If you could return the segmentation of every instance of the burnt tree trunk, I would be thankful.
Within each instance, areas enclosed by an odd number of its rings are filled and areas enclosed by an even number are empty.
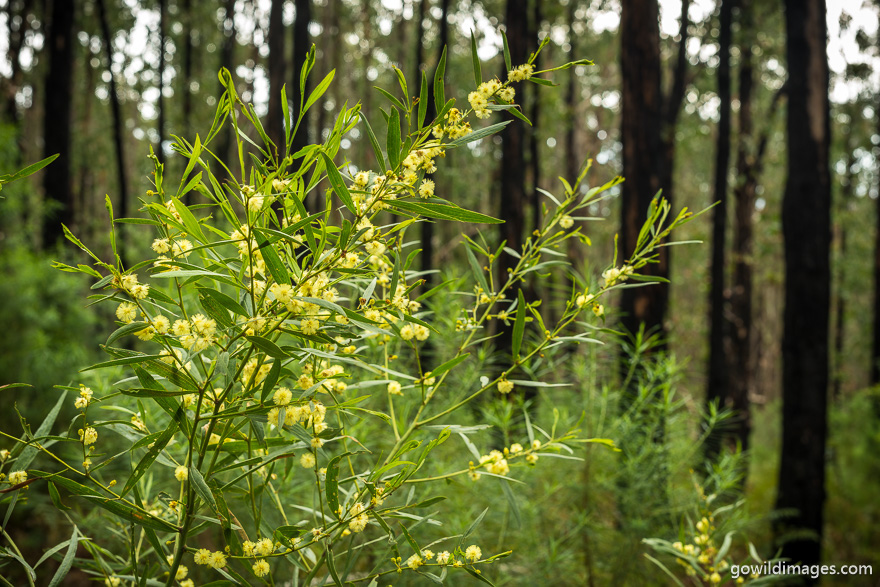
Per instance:
[[[731,124],[731,83],[730,60],[733,0],[721,0],[719,27],[719,63],[717,71],[719,106],[719,120],[717,136],[714,186],[713,232],[711,264],[710,311],[709,359],[706,398],[706,402],[722,404],[727,401],[727,358],[724,347],[726,326],[725,321],[726,230],[727,224],[727,202]],[[712,461],[720,449],[720,434],[714,430],[707,442],[707,455]]]
[[[787,125],[788,171],[782,212],[785,258],[785,302],[782,350],[783,370],[782,448],[776,509],[797,511],[794,516],[778,520],[774,525],[775,537],[782,542],[782,556],[811,566],[820,562],[825,494],[825,461],[827,422],[829,308],[830,304],[830,181],[829,160],[830,126],[828,90],[829,73],[826,55],[826,12],[824,0],[786,0],[785,16],[787,37],[788,99]],[[798,532],[786,541],[786,533],[791,530]]]
[[[75,14],[73,3],[66,0],[52,0],[47,4],[50,15],[46,41],[49,63],[44,92],[44,157],[59,154],[50,171],[43,174],[43,184],[47,209],[43,221],[42,239],[44,247],[49,248],[63,237],[62,223],[70,227],[73,223],[75,215],[71,176],[71,137],[72,117],[73,63],[74,41],[73,33]]]

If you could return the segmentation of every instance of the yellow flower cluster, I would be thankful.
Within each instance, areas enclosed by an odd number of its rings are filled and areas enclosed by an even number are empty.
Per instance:
[[[634,268],[629,265],[623,265],[621,268],[613,267],[603,272],[602,275],[605,283],[605,287],[609,287],[619,282],[624,282],[634,273]]]
[[[79,395],[75,400],[74,404],[77,409],[85,409],[91,403],[93,395],[93,391],[89,388],[81,384],[80,387],[80,391]]]
[[[437,139],[441,139],[446,136],[453,140],[466,136],[472,132],[471,124],[465,121],[460,110],[456,108],[451,108],[444,117],[444,122],[435,126],[432,132]]]
[[[189,350],[194,353],[202,351],[206,349],[216,342],[217,325],[215,320],[208,318],[202,314],[196,314],[188,320],[179,319],[175,321],[171,329],[174,335],[178,337],[181,345],[185,349]]]
[[[194,562],[199,565],[205,565],[216,569],[220,569],[226,566],[227,562],[226,556],[223,552],[219,551],[212,552],[207,549],[203,548],[196,551],[194,555]]]
[[[534,66],[531,64],[525,64],[518,66],[508,72],[508,81],[513,82],[518,82],[530,79],[534,73]]]
[[[515,92],[513,88],[509,87],[504,87],[498,79],[492,79],[479,85],[476,91],[472,92],[468,95],[468,100],[476,116],[481,119],[488,118],[491,114],[489,107],[491,101],[498,101],[506,103],[512,102],[515,96]]]

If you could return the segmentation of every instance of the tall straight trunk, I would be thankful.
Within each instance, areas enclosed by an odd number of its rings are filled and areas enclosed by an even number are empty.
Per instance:
[[[73,33],[75,14],[73,3],[66,0],[52,0],[47,4],[50,15],[47,40],[49,65],[45,86],[43,141],[44,139],[44,157],[59,154],[49,173],[43,173],[43,183],[47,208],[43,221],[42,239],[44,247],[50,247],[63,237],[62,223],[70,227],[75,219],[71,175],[71,135],[72,117],[71,98],[73,87],[73,63],[74,41]]]
[[[620,21],[622,93],[621,133],[623,174],[626,178],[621,190],[621,226],[619,244],[621,257],[625,258],[634,251],[639,232],[652,199],[661,187],[658,153],[661,149],[661,115],[662,111],[659,9],[657,0],[622,0]],[[661,328],[665,311],[666,296],[659,285],[649,287],[624,289],[621,297],[622,325],[628,332],[636,333],[643,322],[649,328]]]
[[[847,228],[844,215],[849,203],[854,196],[855,177],[852,170],[855,163],[855,147],[848,142],[847,147],[845,178],[841,186],[839,201],[835,216],[835,237],[838,253],[837,258],[835,303],[834,356],[834,366],[832,382],[832,397],[836,400],[841,396],[844,373],[845,358],[844,351],[846,297],[844,293],[845,271],[845,261],[847,253]]]
[[[500,185],[499,218],[505,221],[499,225],[501,238],[514,250],[519,250],[522,245],[529,199],[525,186],[525,151],[527,139],[523,121],[513,120],[506,128],[502,135],[502,151]],[[525,63],[529,56],[528,4],[527,0],[507,0],[505,18],[506,32],[513,67]],[[499,283],[504,283],[508,277],[508,269],[513,270],[516,260],[509,255],[502,255],[499,265]],[[498,348],[502,350],[510,347],[512,333],[511,329],[503,329],[497,341]],[[506,79],[508,73],[504,71],[501,79]],[[516,88],[521,94],[524,88]]]
[[[122,116],[116,81],[112,71],[113,56],[112,35],[109,27],[105,4],[105,0],[97,0],[100,21],[109,75],[109,93],[114,129],[114,147],[117,163],[117,176],[119,204],[117,217],[128,217],[127,176],[125,161],[123,133],[124,123]],[[120,249],[124,243],[124,239],[120,239]]]
[[[156,150],[156,154],[160,163],[165,163],[165,158],[164,149],[166,122],[166,116],[164,96],[165,84],[167,27],[166,21],[167,17],[167,11],[166,0],[158,0],[159,14],[159,46],[158,79],[159,94],[158,101],[158,119],[157,123],[158,139],[158,144]]]
[[[876,223],[874,249],[874,260],[873,275],[874,281],[873,304],[873,335],[870,371],[870,381],[872,385],[880,384],[880,198],[878,196],[876,206]],[[880,194],[880,158],[876,158],[876,172],[878,192]],[[880,400],[875,404],[878,418],[880,416]],[[880,117],[877,117],[877,131],[880,135]],[[877,96],[878,104],[874,107],[880,109],[880,92]],[[880,33],[877,38],[880,40]]]
[[[282,112],[282,104],[281,95],[286,76],[286,66],[284,51],[283,0],[272,0],[269,18],[268,47],[269,51],[268,62],[269,94],[268,111],[266,127],[268,136],[276,146],[278,159],[283,159],[286,155],[285,137],[283,127],[283,121],[286,114]],[[294,90],[298,92],[298,83]]]
[[[309,90],[309,83],[306,79],[303,99],[300,93],[300,86],[301,72],[306,60],[310,47],[309,24],[311,20],[311,0],[295,0],[295,19],[293,27],[292,80],[293,78],[291,107],[295,117],[299,115],[300,108],[305,104],[302,100],[308,98]],[[308,112],[303,118],[296,132],[292,138],[291,154],[299,151],[310,143],[310,122],[311,116]],[[308,212],[312,211],[307,198],[303,202]],[[315,140],[319,142],[323,139],[319,135]],[[295,164],[302,161],[300,158]]]
[[[622,5],[621,28],[621,66],[623,81],[623,100],[621,132],[623,147],[623,173],[627,180],[623,185],[622,200],[621,253],[624,259],[633,253],[641,226],[645,219],[652,199],[660,189],[665,199],[673,202],[673,179],[675,152],[675,131],[686,85],[689,0],[682,0],[677,60],[672,75],[672,85],[667,96],[662,95],[659,26],[659,8],[657,0],[623,0]],[[621,295],[622,327],[635,334],[643,324],[646,331],[659,334],[659,346],[664,347],[665,320],[669,296],[668,284],[660,283],[649,287],[625,289]],[[642,274],[668,278],[670,257],[668,247],[658,250],[658,263],[645,266]]]
[[[182,5],[183,18],[184,22],[183,43],[183,86],[182,99],[183,125],[187,132],[191,131],[192,99],[192,90],[191,86],[192,82],[193,62],[193,23],[192,0],[183,0]]]
[[[830,181],[829,160],[830,126],[828,90],[829,74],[826,52],[826,9],[824,0],[786,0],[787,63],[789,88],[787,120],[788,166],[782,216],[785,256],[785,301],[782,349],[783,370],[782,448],[776,509],[796,511],[792,517],[778,520],[774,528],[777,539],[783,538],[790,529],[798,533],[782,544],[782,556],[803,564],[814,565],[820,562],[825,494],[830,286]]]
[[[731,87],[730,56],[733,0],[721,0],[719,27],[719,63],[717,73],[718,94],[720,99],[715,164],[712,256],[711,261],[710,312],[710,345],[706,398],[707,404],[714,402],[722,404],[727,401],[727,361],[724,345],[726,326],[724,316],[725,294],[726,256],[727,199],[730,152],[731,117]],[[714,457],[720,447],[719,433],[714,432],[707,443],[709,456]]]
[[[227,70],[234,76],[234,67],[236,40],[236,31],[234,17],[236,0],[225,0],[224,11],[224,17],[221,22],[223,37],[220,54],[220,65]],[[219,144],[216,153],[229,169],[233,169],[230,157],[231,148],[234,141],[232,125],[228,124],[219,135]],[[220,82],[218,98],[225,92],[226,88]]]
[[[567,123],[565,137],[566,167],[566,178],[570,183],[575,180],[579,171],[580,160],[576,148],[576,135],[578,100],[576,100],[577,86],[577,70],[573,68],[568,71],[566,93]],[[570,0],[568,8],[569,40],[570,47],[569,60],[573,61],[577,59],[576,43],[577,37],[574,32],[574,25],[576,21],[576,12],[577,2]]]
[[[360,7],[361,13],[361,20],[363,24],[363,40],[366,45],[366,50],[363,56],[362,70],[363,74],[361,77],[362,85],[359,89],[363,100],[362,111],[368,115],[373,115],[372,102],[373,90],[367,74],[372,62],[372,17],[371,4],[370,0],[363,0]],[[368,159],[371,149],[367,140],[361,141],[363,151],[360,158],[365,161]],[[377,169],[377,172],[386,171],[383,169]]]
[[[429,271],[433,269],[434,251],[434,223],[430,221],[423,221],[420,228],[421,260],[421,271]],[[437,48],[438,63],[442,52],[449,42],[449,33],[448,20],[450,0],[441,0],[441,15],[438,22],[440,26],[439,44]],[[426,290],[433,286],[433,274],[428,273],[423,276],[425,280],[424,286]],[[429,106],[426,120],[432,120],[436,113],[432,105],[434,101],[429,98]],[[432,76],[428,95],[433,96],[434,85]],[[427,0],[422,0],[423,7]],[[419,78],[418,84],[422,83]]]
[[[539,104],[539,95],[538,91],[531,91],[532,99],[529,117],[533,126],[527,129],[529,146],[529,166],[531,170],[532,196],[532,230],[538,230],[542,221],[540,194],[539,190],[540,172],[540,156],[537,131],[533,130],[539,125],[540,109]],[[533,5],[534,13],[530,36],[533,42],[537,42],[542,20],[541,2],[536,0]],[[540,54],[534,64],[536,70],[540,70]]]
[[[10,75],[3,85],[4,110],[7,121],[13,123],[18,120],[18,115],[16,103],[16,95],[22,82],[23,74],[20,59],[21,52],[24,42],[26,30],[29,26],[26,18],[31,9],[31,0],[16,2],[9,0],[4,10],[7,21],[7,36],[8,40],[7,57],[10,68]]]

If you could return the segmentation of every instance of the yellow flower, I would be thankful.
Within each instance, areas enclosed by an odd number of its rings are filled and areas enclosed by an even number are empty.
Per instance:
[[[410,569],[414,570],[423,564],[422,558],[418,554],[414,554],[409,557],[405,563]]]
[[[316,463],[316,459],[312,453],[306,452],[301,456],[300,461],[300,465],[304,468],[309,469],[313,469]]]
[[[564,229],[568,229],[572,227],[574,223],[574,221],[570,215],[564,215],[559,222],[560,226]]]
[[[306,319],[301,321],[301,331],[306,335],[314,335],[318,331],[319,325],[318,321],[314,319]]]
[[[20,470],[18,471],[14,471],[9,474],[8,478],[9,484],[15,485],[27,481],[28,476],[26,471]]]
[[[134,321],[137,316],[137,305],[128,302],[124,302],[119,305],[116,310],[116,315],[119,320],[124,323],[130,323]]]
[[[194,557],[194,563],[201,565],[205,565],[209,564],[210,559],[211,555],[210,551],[204,548],[201,548],[195,552]]]
[[[266,560],[260,560],[253,564],[252,569],[254,573],[257,577],[262,577],[268,575],[270,571],[270,566]]]
[[[400,382],[394,381],[390,381],[387,387],[388,393],[392,395],[402,395],[401,386]]]
[[[437,563],[441,565],[446,565],[449,561],[451,556],[449,551],[443,551],[437,555]]]
[[[469,561],[474,562],[478,560],[482,557],[482,552],[479,546],[475,545],[471,545],[466,549],[465,554],[466,557]]]
[[[511,392],[514,388],[514,384],[506,379],[501,379],[497,384],[498,391],[503,394],[507,394]]]
[[[97,441],[98,435],[96,429],[92,427],[89,427],[84,430],[79,430],[79,435],[81,440],[83,444],[87,446],[93,444]]]
[[[176,468],[174,474],[176,479],[180,482],[185,482],[188,478],[188,468],[182,465]]]
[[[213,568],[218,569],[223,568],[227,563],[226,557],[224,553],[218,551],[211,554],[209,560],[207,564]]]
[[[273,396],[273,400],[275,404],[281,406],[285,406],[289,404],[292,398],[292,392],[288,388],[284,387],[280,387]]]
[[[171,247],[168,238],[161,238],[159,239],[155,239],[152,244],[152,249],[158,254],[163,254],[169,251]]]
[[[424,198],[428,198],[434,195],[435,183],[429,179],[424,179],[420,185],[418,191],[420,197]]]

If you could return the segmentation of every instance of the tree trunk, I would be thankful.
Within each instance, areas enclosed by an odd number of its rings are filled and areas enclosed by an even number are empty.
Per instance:
[[[125,162],[123,132],[124,127],[115,76],[112,71],[113,56],[112,35],[109,27],[105,4],[105,0],[97,0],[100,21],[107,62],[107,69],[110,74],[109,95],[114,127],[114,146],[117,163],[117,176],[119,195],[119,202],[117,217],[129,217],[127,191],[127,174]],[[125,239],[120,237],[118,246],[120,251],[120,256],[124,258],[123,249]]]
[[[873,273],[874,281],[873,304],[874,313],[873,318],[873,339],[870,372],[870,381],[872,385],[880,384],[880,196],[876,202],[876,224],[874,250],[874,264]],[[880,195],[880,156],[876,160],[877,167],[875,171],[877,179],[878,193]],[[877,414],[880,418],[880,399],[876,404]],[[877,132],[880,133],[880,117],[877,117]],[[878,94],[878,102],[880,102],[880,94]],[[875,107],[880,108],[880,103]],[[880,32],[877,37],[880,38]]]
[[[635,249],[637,238],[652,199],[661,188],[660,170],[662,97],[661,92],[661,69],[658,0],[622,0],[620,25],[622,92],[621,131],[623,174],[627,180],[622,184],[621,199],[622,217],[619,244],[621,258],[627,258]],[[667,297],[665,286],[653,285],[647,287],[624,289],[621,296],[622,327],[632,333],[638,332],[641,322],[649,329],[662,329]]]
[[[31,8],[31,1],[17,2],[9,0],[4,10],[7,20],[7,33],[8,39],[7,58],[10,68],[10,75],[3,85],[4,110],[7,121],[11,123],[16,123],[18,119],[16,100],[16,95],[21,85],[23,74],[20,59],[21,50],[23,46],[26,31],[29,27],[27,20],[27,16]]]
[[[268,112],[266,125],[267,129],[267,134],[276,147],[278,160],[283,159],[286,155],[286,148],[283,121],[286,114],[282,112],[282,104],[281,95],[286,73],[284,49],[283,0],[272,0],[269,18],[268,44],[269,50],[268,63],[269,93]],[[296,93],[298,89],[298,83],[294,88]]]
[[[158,104],[158,118],[157,122],[158,140],[158,144],[156,150],[157,157],[160,163],[165,163],[164,145],[165,139],[166,115],[164,98],[166,61],[165,58],[166,54],[167,26],[166,22],[167,16],[166,0],[158,0],[159,12],[159,51],[158,74],[158,87],[159,91]]]
[[[576,68],[572,68],[568,72],[566,95],[567,121],[565,139],[566,163],[566,178],[570,183],[575,181],[580,170],[579,168],[581,161],[576,149],[576,135],[578,102],[577,97],[577,91],[578,85]],[[569,36],[568,41],[570,45],[569,60],[573,61],[577,59],[576,45],[577,37],[574,31],[574,25],[576,21],[576,12],[577,2],[569,0],[568,11]]]
[[[422,249],[421,256],[421,271],[428,271],[434,269],[433,263],[434,257],[434,221],[426,220],[421,223],[420,245]],[[438,22],[440,30],[439,44],[437,48],[437,59],[438,63],[443,51],[449,42],[449,33],[448,20],[450,0],[442,0],[441,7],[442,12]],[[426,120],[431,121],[436,114],[432,99],[434,87],[433,76],[430,76],[428,96],[429,104]],[[434,281],[433,274],[428,273],[423,276],[425,282],[423,287],[426,291],[432,287]],[[426,0],[422,0],[422,6],[419,10],[423,10]],[[419,77],[418,83],[420,88],[421,81]],[[449,58],[447,53],[447,64]]]
[[[300,82],[301,72],[306,60],[311,46],[308,26],[311,20],[311,0],[295,0],[295,21],[293,27],[293,50],[292,61],[293,69],[292,100],[290,106],[295,116],[298,116],[300,109],[304,104],[303,100],[308,99],[309,89],[308,79],[305,85],[304,98],[301,98],[300,89]],[[296,153],[310,144],[310,122],[311,116],[307,113],[303,118],[297,131],[292,138],[291,153]],[[312,212],[307,197],[302,201],[307,211]],[[298,165],[303,159],[299,159],[293,164]],[[323,139],[319,136],[315,140],[319,142]]]
[[[539,126],[539,92],[531,91],[532,101],[529,116],[533,126],[527,128],[529,147],[529,166],[531,170],[532,200],[532,230],[538,230],[542,224],[541,203],[541,196],[538,191],[540,179],[540,160],[538,138],[535,128]],[[529,37],[537,43],[542,20],[541,1],[535,0],[533,5],[534,17]],[[539,55],[534,64],[537,71],[541,69]],[[550,308],[554,307],[551,303]]]
[[[59,154],[50,171],[43,174],[46,206],[42,234],[43,246],[47,248],[54,246],[63,236],[62,223],[71,227],[75,218],[70,167],[71,161],[72,96],[74,38],[73,33],[75,13],[73,3],[65,0],[50,0],[48,8],[50,15],[47,40],[49,65],[45,83],[44,120],[43,136],[44,142],[44,157]]]
[[[731,89],[730,56],[733,0],[721,0],[719,29],[719,40],[718,93],[720,101],[714,184],[713,234],[712,249],[710,297],[710,351],[706,403],[724,404],[728,399],[727,381],[727,358],[724,347],[725,322],[724,311],[725,299],[727,199],[730,151],[731,113]],[[713,459],[720,448],[720,434],[714,430],[707,443],[709,459]],[[750,52],[751,48],[744,48],[744,52]]]
[[[825,493],[825,462],[827,419],[829,312],[830,302],[830,181],[829,160],[830,126],[828,93],[829,73],[826,55],[826,13],[824,0],[786,0],[787,61],[789,92],[787,119],[788,171],[782,214],[785,256],[785,299],[783,343],[783,415],[782,448],[776,508],[798,512],[793,517],[777,520],[774,529],[778,540],[789,530],[799,531],[796,537],[782,543],[782,556],[803,564],[814,565],[820,561]],[[803,530],[812,533],[815,537],[804,537]]]
[[[235,0],[225,0],[224,17],[221,23],[223,35],[220,54],[220,61],[221,67],[227,69],[234,78],[234,67],[236,40],[236,31],[234,18],[235,8]],[[226,125],[219,135],[219,145],[216,151],[217,155],[231,171],[232,167],[230,157],[231,146],[234,142],[232,124]],[[218,98],[224,94],[226,87],[220,82]],[[220,173],[225,175],[225,170],[221,169]]]

